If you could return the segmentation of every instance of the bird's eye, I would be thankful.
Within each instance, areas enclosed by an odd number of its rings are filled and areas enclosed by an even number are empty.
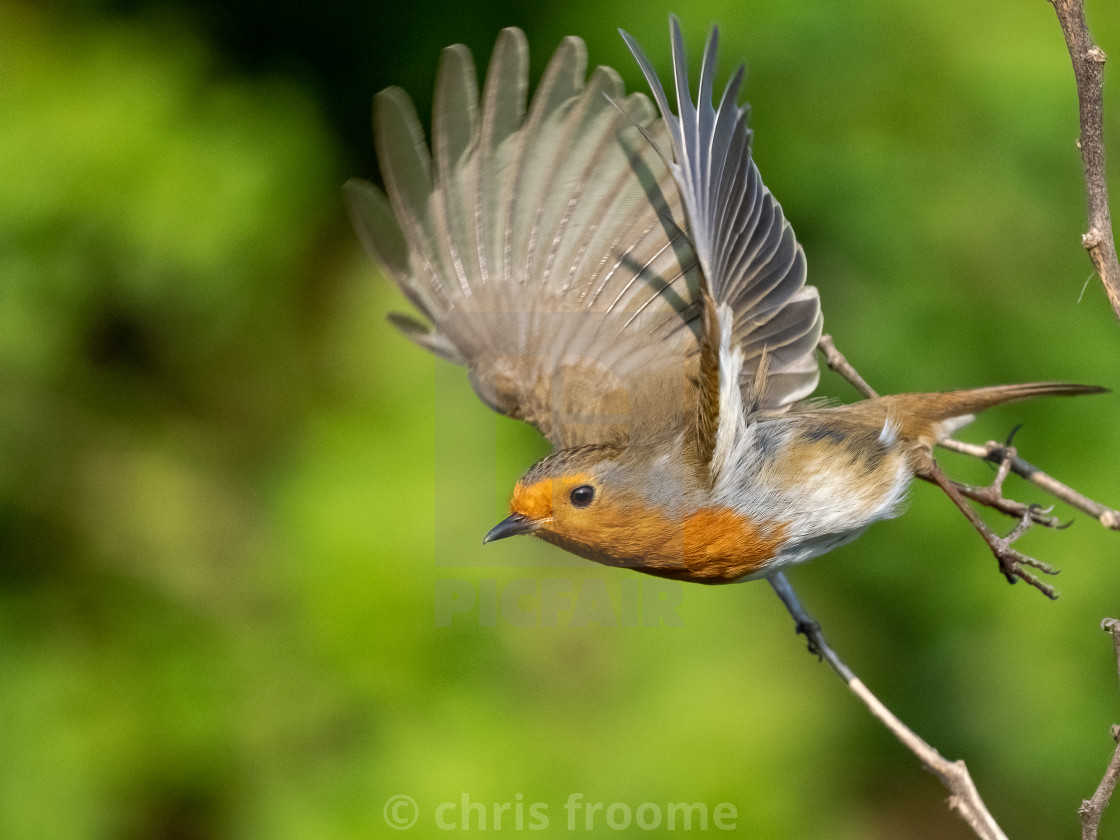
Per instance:
[[[572,490],[570,497],[571,502],[575,507],[582,508],[586,507],[591,504],[594,498],[595,492],[594,488],[588,485],[582,485]]]

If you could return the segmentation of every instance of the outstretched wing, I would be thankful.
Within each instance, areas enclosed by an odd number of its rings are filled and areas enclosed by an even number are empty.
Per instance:
[[[820,375],[814,352],[823,325],[816,288],[807,285],[805,256],[776,200],[764,185],[750,154],[751,131],[746,126],[747,109],[736,104],[744,69],[741,64],[727,85],[717,108],[712,103],[719,30],[712,29],[703,58],[697,104],[692,103],[680,22],[672,15],[670,25],[678,115],[674,115],[661,83],[647,57],[629,34],[621,33],[643,71],[668,130],[674,161],[668,164],[685,206],[690,237],[702,270],[702,295],[709,300],[701,344],[705,364],[701,369],[701,441],[705,443],[705,413],[711,421],[706,449],[717,472],[720,460],[733,457],[728,448],[738,440],[752,410],[780,408],[811,394]]]
[[[664,121],[641,94],[626,96],[616,72],[600,66],[586,79],[586,48],[578,38],[565,39],[554,55],[527,110],[527,45],[521,31],[508,28],[498,38],[480,101],[471,53],[461,44],[445,49],[438,72],[430,153],[410,99],[393,87],[375,98],[375,141],[389,199],[369,183],[352,181],[345,186],[352,217],[367,249],[384,264],[429,324],[399,314],[391,318],[411,339],[444,357],[468,366],[475,391],[497,411],[533,424],[559,448],[655,436],[693,424],[705,381],[700,352],[722,345],[715,382],[736,380],[766,408],[777,409],[812,392],[818,375],[812,351],[821,328],[816,290],[804,286],[805,260],[777,203],[763,185],[749,156],[749,134],[735,100],[738,82],[729,87],[718,113],[708,104],[674,118],[649,63],[628,37],[657,97]],[[673,23],[678,90],[688,100],[679,27]],[[710,100],[715,41],[710,43],[701,85]],[[752,383],[764,356],[770,361],[767,388],[759,393]],[[658,150],[669,141],[678,163],[668,165]],[[706,326],[714,320],[713,297],[726,330]],[[733,373],[722,363],[725,355],[738,363]]]
[[[526,112],[527,44],[519,29],[502,31],[492,57],[480,104],[472,55],[460,44],[444,50],[436,84],[431,153],[410,100],[400,89],[390,88],[375,97],[374,136],[389,200],[374,185],[354,180],[345,185],[351,216],[367,249],[386,266],[404,293],[430,323],[395,315],[392,321],[417,343],[468,368],[476,393],[498,412],[533,423],[558,448],[591,443],[622,443],[638,429],[647,436],[680,427],[696,374],[699,280],[695,251],[682,229],[684,215],[669,171],[640,130],[664,143],[664,129],[648,100],[638,94],[626,98],[618,75],[600,66],[586,79],[586,49],[579,38],[566,38],[554,55]]]

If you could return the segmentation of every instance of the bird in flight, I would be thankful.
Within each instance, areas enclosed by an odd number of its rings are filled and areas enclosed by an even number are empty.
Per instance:
[[[621,33],[652,90],[653,103],[641,93],[626,94],[618,73],[602,66],[587,74],[586,46],[574,36],[562,41],[528,105],[527,41],[521,30],[505,29],[498,38],[480,96],[472,56],[462,44],[444,49],[437,74],[430,149],[408,95],[392,87],[375,96],[374,139],[387,194],[363,180],[345,185],[350,215],[367,250],[381,263],[425,320],[393,314],[390,320],[417,344],[466,368],[477,396],[498,412],[531,423],[551,442],[554,452],[528,469],[513,489],[509,515],[485,536],[486,542],[528,533],[592,561],[685,581],[713,584],[764,578],[851,541],[874,522],[897,515],[914,475],[933,464],[931,447],[990,406],[1041,395],[1075,395],[1103,389],[1066,383],[1032,383],[936,393],[897,394],[834,407],[809,399],[820,377],[815,351],[823,327],[818,291],[806,283],[806,255],[751,157],[751,135],[738,96],[744,68],[740,65],[714,104],[718,30],[708,38],[694,102],[679,22],[670,19],[676,113],[650,61],[629,34]],[[1012,550],[999,557],[1007,578],[1033,579]]]

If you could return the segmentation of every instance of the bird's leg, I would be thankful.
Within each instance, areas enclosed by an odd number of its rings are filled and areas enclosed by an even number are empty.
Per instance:
[[[854,680],[854,674],[840,658],[826,641],[821,630],[821,626],[805,609],[783,573],[778,572],[768,578],[771,585],[795,621],[795,632],[806,637],[810,653],[824,659],[847,684]]]
[[[1020,578],[1052,599],[1057,597],[1056,589],[1041,581],[1023,567],[1030,567],[1049,575],[1057,574],[1056,570],[1044,563],[1015,550],[1010,546],[1034,523],[1036,514],[1035,507],[1028,507],[1021,516],[1020,521],[1007,537],[998,537],[976,513],[970,506],[957,484],[945,475],[931,455],[926,455],[925,462],[917,472],[920,476],[938,485],[949,497],[987,543],[1000,565],[1001,570],[1010,583]],[[997,481],[1002,483],[1002,479],[997,473]],[[1005,472],[1001,464],[1001,472]]]

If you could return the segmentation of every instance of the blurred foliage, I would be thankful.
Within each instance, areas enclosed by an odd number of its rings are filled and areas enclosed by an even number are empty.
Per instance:
[[[60,2],[32,5],[0,0],[0,730],[0,838],[304,838],[385,836],[384,803],[407,793],[422,809],[413,836],[434,835],[437,803],[545,803],[556,835],[569,794],[604,803],[733,802],[742,837],[967,837],[935,783],[806,655],[767,586],[683,587],[593,566],[527,539],[480,546],[518,473],[545,449],[532,430],[493,416],[473,397],[462,373],[415,350],[382,320],[401,298],[369,265],[344,221],[337,186],[350,174],[375,174],[367,129],[370,94],[399,83],[428,111],[439,48],[464,40],[483,67],[499,27],[526,27],[537,73],[563,34],[584,36],[593,59],[640,80],[614,29],[625,26],[666,69],[665,10],[620,0],[558,4],[456,3]],[[1072,71],[1051,8],[1008,1],[917,5],[813,2],[677,5],[695,51],[710,21],[723,25],[724,73],[745,57],[758,162],[804,243],[836,342],[880,390],[918,390],[1054,377],[1117,385],[1118,330],[1078,242],[1083,216]],[[1106,727],[1118,717],[1113,655],[1096,623],[1120,610],[1117,538],[1079,515],[1070,531],[1028,534],[1023,547],[1063,567],[1061,601],[1003,583],[982,545],[934,489],[917,486],[909,513],[793,576],[805,599],[867,684],[946,755],[966,758],[995,815],[1012,836],[1070,836],[1111,750]],[[1015,405],[985,415],[967,435],[982,441],[1025,421],[1017,441],[1031,459],[1114,506],[1120,433],[1112,397]],[[1120,45],[1120,12],[1090,0],[1090,23],[1106,52]],[[982,482],[986,467],[946,457],[951,471]],[[821,391],[848,400],[851,390],[827,373]],[[1112,145],[1120,102],[1107,102]],[[1015,495],[1044,499],[1012,481]]]

